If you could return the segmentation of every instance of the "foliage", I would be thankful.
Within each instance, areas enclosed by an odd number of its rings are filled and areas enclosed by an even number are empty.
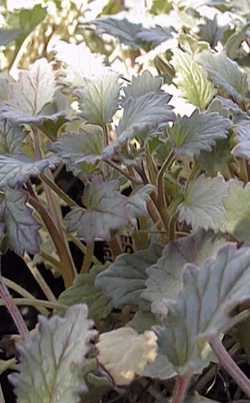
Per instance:
[[[250,32],[248,2],[210,0],[82,1],[28,0],[1,2],[0,9],[0,227],[1,256],[11,251],[24,260],[43,292],[44,300],[39,299],[16,281],[0,276],[0,301],[8,310],[21,336],[16,336],[16,358],[1,360],[1,371],[17,371],[9,376],[18,402],[65,403],[124,401],[166,402],[170,395],[173,403],[233,401],[235,396],[250,399],[250,381],[238,365],[249,352],[249,342],[243,334],[249,326],[250,274],[250,108],[249,74]],[[39,263],[45,265],[51,277],[62,277],[64,290],[56,297],[42,275]],[[34,329],[28,329],[18,304],[33,307],[41,314]],[[226,371],[241,389],[217,387],[227,380]],[[72,182],[77,184],[77,196],[68,190]],[[8,287],[21,296],[13,298]],[[228,346],[234,352],[233,359],[227,350]]]

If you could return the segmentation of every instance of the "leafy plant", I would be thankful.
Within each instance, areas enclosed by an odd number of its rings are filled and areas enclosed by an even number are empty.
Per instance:
[[[0,23],[0,235],[1,257],[11,251],[24,261],[45,296],[41,299],[20,284],[17,273],[14,281],[0,273],[0,301],[7,309],[17,329],[14,356],[1,361],[0,372],[13,371],[9,378],[19,402],[62,403],[133,401],[187,403],[250,400],[250,381],[239,364],[249,365],[249,341],[244,328],[249,329],[250,269],[250,170],[249,11],[244,2],[152,0],[140,8],[140,18],[135,16],[139,2],[102,1],[66,2],[64,7],[56,0],[26,2],[2,2]],[[25,322],[20,305],[34,308],[39,314],[36,327]],[[63,279],[63,289],[56,294],[52,290],[56,277]],[[52,280],[46,281],[41,267],[46,266]],[[4,401],[5,389],[0,390],[0,400]],[[222,388],[221,379],[229,387]],[[69,191],[75,183],[76,192]]]

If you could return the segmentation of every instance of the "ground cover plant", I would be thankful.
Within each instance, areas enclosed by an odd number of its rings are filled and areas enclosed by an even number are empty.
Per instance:
[[[5,327],[6,311],[14,326],[1,333],[0,401],[25,403],[138,402],[173,403],[246,402],[250,401],[250,155],[250,94],[249,90],[250,6],[249,1],[185,0],[13,1],[0,2],[0,279],[1,328]],[[19,282],[21,270],[29,270],[36,287]],[[8,258],[10,252],[15,264],[11,267]]]

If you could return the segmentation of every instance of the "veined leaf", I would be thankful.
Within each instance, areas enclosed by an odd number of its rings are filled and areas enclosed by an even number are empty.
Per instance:
[[[234,148],[232,152],[237,157],[241,157],[245,158],[249,160],[250,158],[250,120],[244,120],[237,124],[234,128],[238,136],[239,142]]]
[[[32,254],[38,253],[40,249],[40,239],[39,232],[40,226],[34,217],[32,209],[27,204],[26,196],[23,192],[14,190],[7,190],[1,204],[1,220],[4,220],[8,247],[20,256],[24,255],[25,251]]]
[[[199,373],[208,363],[204,355],[206,351],[206,340],[209,336],[221,334],[231,323],[231,313],[236,306],[249,298],[250,264],[250,247],[244,247],[238,250],[235,245],[229,244],[220,249],[216,258],[208,259],[200,268],[192,264],[186,264],[183,277],[183,289],[176,302],[170,308],[167,316],[164,322],[164,326],[158,328],[156,331],[158,338],[158,346],[160,354],[164,354],[178,373],[182,374],[191,368],[195,373]]]
[[[195,61],[192,56],[188,54],[181,51],[175,50],[174,55],[172,62],[175,68],[177,74],[176,83],[178,87],[181,91],[184,98],[197,107],[201,110],[205,110],[205,109],[215,95],[216,91],[211,81],[208,80],[207,74],[205,70],[197,63]]]
[[[144,334],[139,334],[133,329],[129,327],[123,327],[112,331],[101,334],[97,344],[98,354],[98,361],[102,364],[112,377],[113,381],[118,385],[127,385],[132,382],[136,375],[142,374],[147,363],[154,361],[156,354],[156,337],[153,331],[145,331]]]
[[[1,119],[7,119],[16,124],[27,123],[42,124],[43,121],[47,119],[51,120],[55,120],[63,113],[59,112],[51,115],[43,115],[43,109],[47,104],[52,103],[56,88],[55,78],[51,64],[48,63],[46,59],[38,59],[30,68],[30,70],[20,70],[18,81],[9,82],[8,98],[0,104],[0,109]]]
[[[228,186],[222,177],[207,178],[202,174],[199,178],[189,184],[184,200],[179,207],[179,221],[185,221],[187,224],[192,226],[193,230],[200,228],[207,230],[212,229],[215,231],[219,231],[225,223],[225,210],[223,202],[228,193]]]
[[[187,156],[191,157],[198,156],[202,150],[211,151],[212,147],[216,142],[216,140],[227,137],[228,131],[231,126],[230,120],[221,116],[217,113],[211,113],[195,111],[190,117],[185,116],[178,118],[172,127],[168,129],[169,138],[174,148],[177,155]]]
[[[82,273],[78,275],[75,279],[74,284],[61,293],[59,297],[58,302],[69,307],[70,306],[82,303],[87,304],[90,316],[96,321],[99,321],[107,317],[111,311],[112,308],[107,297],[103,293],[103,292],[95,287],[95,279],[98,273],[101,273],[105,267],[99,266],[94,266],[89,273]],[[58,312],[62,312],[61,308]]]
[[[141,75],[132,77],[131,84],[128,85],[124,88],[125,98],[134,97],[134,98],[142,96],[152,92],[162,92],[161,88],[163,84],[163,81],[161,77],[157,76],[153,76],[150,71],[146,70],[141,74]]]
[[[117,73],[108,72],[103,75],[94,79],[86,79],[83,87],[76,91],[79,99],[79,105],[82,117],[89,123],[90,123],[102,126],[112,121],[112,117],[118,108],[119,104],[119,96],[121,87],[119,81],[119,77]]]
[[[68,84],[74,87],[83,87],[86,83],[86,79],[94,79],[103,75],[107,71],[107,67],[103,63],[103,57],[99,55],[94,55],[86,45],[83,41],[81,44],[68,43],[63,41],[59,41],[55,43],[54,50],[56,59],[64,63],[65,66],[62,71],[63,75],[62,79],[63,83]]]
[[[237,104],[230,99],[229,98],[225,98],[221,96],[216,96],[210,104],[208,108],[208,112],[216,112],[225,117],[230,119],[235,123],[245,119],[245,120],[249,118],[248,114],[241,109],[238,104]]]
[[[53,169],[57,166],[60,161],[56,158],[49,158],[41,160],[35,161],[31,161],[22,155],[13,157],[10,156],[0,155],[0,188],[9,187],[14,188],[21,185],[27,181],[30,177],[37,176],[49,168]]]
[[[20,349],[20,359],[19,374],[12,375],[11,379],[15,386],[15,391],[19,403],[46,403],[44,402],[56,403],[59,401],[62,403],[80,403],[80,393],[88,390],[81,375],[82,368],[85,361],[85,357],[90,349],[90,340],[97,334],[93,329],[93,322],[87,319],[87,309],[86,305],[77,305],[68,309],[64,318],[54,316],[50,319],[39,316],[39,327],[36,333],[27,339]]]
[[[115,308],[117,308],[127,304],[140,304],[142,299],[141,294],[145,287],[145,282],[147,277],[146,273],[146,269],[157,261],[160,256],[161,248],[155,245],[149,248],[148,250],[138,251],[132,254],[125,254],[118,256],[114,263],[111,264],[108,269],[105,270],[96,277],[96,281],[95,283],[96,287],[101,288],[108,297],[112,299],[112,303]]]
[[[110,240],[111,236],[111,231],[115,230],[127,224],[129,219],[128,203],[128,199],[119,193],[119,183],[115,180],[108,182],[101,182],[98,177],[91,184],[87,185],[84,191],[84,195],[83,202],[86,207],[86,211],[80,207],[73,208],[70,213],[67,214],[65,220],[67,227],[70,232],[76,232],[79,237],[87,242],[92,242],[96,240]]]
[[[22,153],[22,144],[25,137],[25,133],[24,132],[20,127],[14,126],[10,124],[5,121],[1,121],[0,124],[0,154],[18,154]]]
[[[250,242],[250,185],[248,182],[245,186],[242,182],[235,180],[229,181],[229,192],[228,197],[224,199],[225,215],[225,220],[224,229],[231,234],[240,241]]]
[[[239,101],[244,98],[248,89],[247,77],[246,73],[241,70],[236,62],[227,57],[223,52],[218,54],[209,52],[210,51],[205,51],[198,55],[197,61],[206,69],[209,76],[216,86],[223,89],[226,93],[231,96],[237,101]]]
[[[163,250],[162,255],[155,264],[146,269],[148,277],[146,284],[147,288],[142,292],[142,296],[153,303],[153,309],[155,313],[160,308],[160,304],[164,301],[165,308],[169,302],[176,300],[179,293],[182,288],[182,278],[184,267],[186,263],[193,263],[199,265],[203,264],[207,258],[217,254],[219,248],[225,244],[225,240],[223,236],[219,235],[215,235],[212,231],[205,232],[204,230],[198,230],[196,233],[169,243]]]
[[[71,171],[76,175],[80,174],[82,171],[82,167],[83,163],[94,165],[101,159],[104,146],[103,135],[103,130],[99,126],[89,125],[84,125],[79,131],[79,133],[70,133],[66,134],[60,138],[57,142],[51,144],[48,148],[55,153],[61,159],[66,163],[66,168]]]

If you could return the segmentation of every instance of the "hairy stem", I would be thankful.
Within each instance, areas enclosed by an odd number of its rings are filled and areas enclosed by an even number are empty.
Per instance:
[[[63,238],[61,233],[54,222],[47,210],[36,197],[29,195],[28,196],[28,200],[31,205],[40,215],[54,243],[59,257],[62,265],[62,274],[66,288],[72,285],[75,275],[76,271],[74,266],[72,262],[72,258],[71,254],[69,254],[68,250],[65,246],[64,238]]]
[[[171,403],[183,403],[186,396],[187,391],[189,386],[192,375],[192,372],[190,371],[186,375],[180,376],[182,375],[178,375],[176,379],[176,383],[175,385],[173,397]]]
[[[231,357],[230,355],[225,348],[219,337],[215,336],[211,336],[209,339],[209,342],[212,349],[216,355],[219,361],[221,366],[226,370],[238,385],[244,392],[250,399],[250,381],[247,377],[242,371]]]
[[[87,244],[86,249],[86,254],[84,255],[83,262],[81,269],[81,273],[88,273],[90,269],[92,263],[94,252],[94,242],[91,242]]]

